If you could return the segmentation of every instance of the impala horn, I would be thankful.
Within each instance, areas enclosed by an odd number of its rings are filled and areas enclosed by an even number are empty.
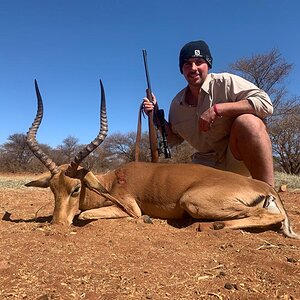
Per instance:
[[[43,116],[43,103],[38,86],[36,79],[35,82],[35,88],[37,99],[37,106],[38,104],[36,116],[32,125],[27,133],[26,142],[28,146],[32,152],[49,170],[53,175],[58,173],[59,171],[58,167],[57,166],[42,150],[38,144],[36,140],[36,137],[37,131],[41,123]]]
[[[100,79],[101,97],[100,119],[100,129],[99,133],[95,139],[77,154],[66,171],[66,175],[73,177],[75,176],[77,168],[83,160],[85,158],[92,152],[103,142],[106,137],[108,130],[108,126],[106,110],[106,101],[104,88],[101,80]]]

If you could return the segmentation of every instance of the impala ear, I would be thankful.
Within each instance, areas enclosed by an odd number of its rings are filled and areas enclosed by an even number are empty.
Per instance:
[[[95,175],[91,172],[89,172],[91,171],[87,172],[83,179],[88,188],[92,190],[97,191],[101,193],[102,192],[108,192],[104,187],[98,180]]]
[[[51,175],[49,174],[47,174],[36,180],[29,182],[24,185],[27,187],[33,187],[48,188],[50,183]]]

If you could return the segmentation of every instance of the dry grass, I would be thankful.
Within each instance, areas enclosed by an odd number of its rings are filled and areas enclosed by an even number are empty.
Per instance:
[[[9,173],[1,174],[0,172],[0,188],[8,188],[15,189],[26,188],[24,185],[35,178],[34,174],[7,174]]]
[[[288,189],[291,190],[300,189],[300,176],[298,175],[292,175],[281,172],[275,172],[275,177],[276,187],[278,187],[282,185],[287,185]]]

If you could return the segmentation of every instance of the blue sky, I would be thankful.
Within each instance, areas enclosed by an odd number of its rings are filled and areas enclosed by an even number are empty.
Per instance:
[[[165,109],[166,115],[173,96],[186,84],[178,68],[178,53],[184,44],[192,40],[203,39],[209,44],[214,60],[213,72],[225,71],[229,64],[240,58],[268,52],[275,47],[279,49],[286,61],[295,65],[286,83],[291,96],[300,95],[300,23],[299,18],[300,4],[299,0],[238,0],[183,1],[175,0],[80,0],[0,0],[0,102],[1,106],[0,131],[0,144],[5,143],[9,135],[16,133],[26,133],[36,113],[36,102],[33,79],[37,79],[44,102],[44,118],[38,133],[38,141],[56,147],[69,135],[77,137],[82,144],[89,143],[96,135],[99,129],[99,78],[103,81],[106,92],[109,123],[109,134],[119,132],[124,133],[136,130],[138,108],[145,93],[146,83],[142,54],[142,48],[147,49],[152,89],[158,99],[160,107]],[[145,120],[144,130],[147,130]]]

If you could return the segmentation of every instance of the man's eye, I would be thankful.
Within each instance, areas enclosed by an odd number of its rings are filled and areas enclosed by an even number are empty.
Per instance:
[[[190,62],[185,62],[184,65],[186,67],[191,67],[192,65],[192,63]]]

